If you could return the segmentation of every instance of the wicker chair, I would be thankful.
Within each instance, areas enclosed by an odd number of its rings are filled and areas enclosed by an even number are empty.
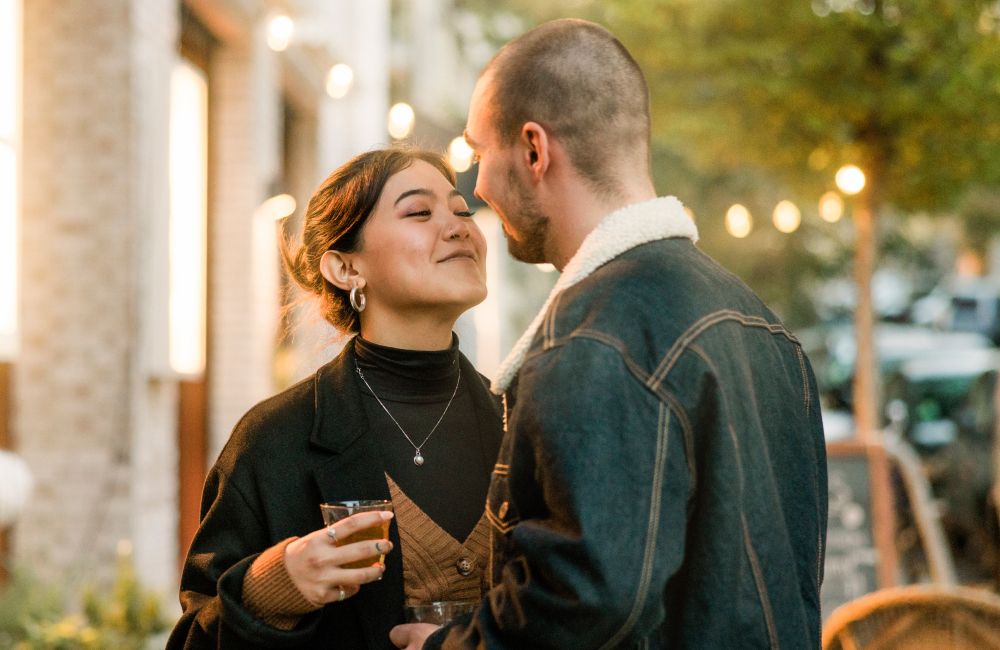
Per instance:
[[[824,650],[1000,650],[1000,596],[973,588],[915,585],[877,591],[842,605],[834,611],[824,625],[822,646]]]

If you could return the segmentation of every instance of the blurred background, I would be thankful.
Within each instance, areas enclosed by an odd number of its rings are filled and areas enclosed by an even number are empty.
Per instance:
[[[831,535],[824,609],[888,585],[944,581],[996,592],[1000,578],[996,413],[1000,334],[1000,3],[995,0],[506,0],[0,0],[0,555],[0,642],[135,648],[174,619],[179,566],[198,521],[202,480],[237,420],[251,405],[306,376],[336,353],[344,342],[295,297],[280,267],[276,241],[295,232],[311,192],[333,168],[362,151],[401,140],[448,152],[470,200],[476,172],[460,136],[475,77],[500,44],[547,18],[576,16],[597,20],[614,31],[637,57],[651,85],[656,188],[683,200],[701,230],[701,246],[759,293],[800,337],[818,374],[831,457]],[[496,218],[481,204],[476,217],[489,242],[490,297],[458,323],[461,346],[482,372],[491,375],[557,279],[552,269],[511,262]]]

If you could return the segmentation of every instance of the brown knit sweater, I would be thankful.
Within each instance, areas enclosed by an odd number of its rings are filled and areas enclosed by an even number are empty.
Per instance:
[[[394,507],[402,548],[405,599],[407,604],[445,600],[479,599],[485,590],[485,571],[489,548],[489,526],[484,514],[464,543],[456,540],[443,530],[386,475]],[[284,561],[285,546],[296,538],[285,540],[266,550],[253,562],[244,579],[243,600],[248,609],[262,621],[276,628],[287,630],[294,628],[301,616],[322,607],[312,603],[296,588],[287,571]]]

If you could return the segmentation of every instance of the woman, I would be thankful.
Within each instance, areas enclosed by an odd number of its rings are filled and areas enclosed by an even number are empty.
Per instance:
[[[404,603],[480,597],[489,535],[483,505],[501,434],[500,411],[484,380],[459,351],[452,329],[458,316],[485,298],[485,241],[455,183],[454,171],[436,154],[418,150],[389,149],[364,153],[337,169],[318,189],[309,202],[299,250],[283,252],[287,269],[298,284],[319,298],[326,320],[342,331],[356,334],[338,357],[304,381],[254,407],[241,420],[206,480],[202,520],[184,567],[181,588],[182,613],[167,647],[282,647],[391,648],[388,631],[403,620]],[[381,513],[362,513],[323,528],[319,505],[325,501],[392,498],[395,512],[388,539],[335,546],[335,539],[378,523]],[[373,566],[341,568],[366,557]],[[374,562],[386,552],[384,569]]]

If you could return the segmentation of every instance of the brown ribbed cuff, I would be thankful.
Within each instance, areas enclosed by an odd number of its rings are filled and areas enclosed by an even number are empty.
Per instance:
[[[309,601],[295,585],[287,571],[284,560],[285,547],[297,537],[290,537],[266,550],[251,564],[244,578],[242,597],[246,607],[254,616],[271,626],[283,630],[289,630],[295,627],[302,616],[320,608]]]

